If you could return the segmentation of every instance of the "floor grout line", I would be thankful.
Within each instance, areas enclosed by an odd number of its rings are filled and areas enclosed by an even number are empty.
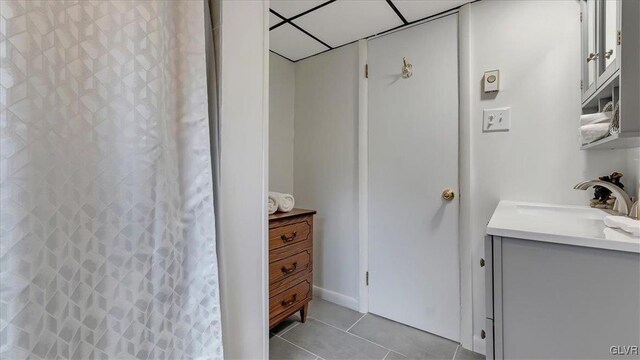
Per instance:
[[[347,334],[358,338],[363,340],[380,347],[386,350],[395,352],[405,357],[409,357],[397,351],[388,348],[380,344],[374,342],[368,339],[362,337],[358,335],[351,333],[332,325],[322,321],[316,318],[312,318],[310,315],[309,318],[311,318],[321,323],[331,327]]]
[[[350,332],[368,313],[365,313],[350,326],[345,330],[343,329],[328,323],[310,315],[308,317],[313,320],[337,330],[343,333],[350,335],[386,350],[388,350],[382,360],[386,360],[392,352],[407,358],[408,356],[380,344],[358,335]],[[314,360],[325,360],[313,352],[300,345],[299,345],[292,341],[286,339],[282,336],[302,324],[300,321],[296,321],[279,334],[275,333],[274,336],[279,338],[292,345],[316,357]],[[455,360],[456,356],[460,349],[461,345],[462,344],[458,343],[453,355],[452,360]]]
[[[283,332],[279,334],[275,334],[278,335],[283,335],[300,324],[299,322],[295,322],[295,323],[291,325],[286,328],[285,328]]]
[[[316,357],[318,359],[323,359],[323,358],[316,354],[286,339],[278,335],[275,336],[277,337],[292,345],[301,349],[304,351],[309,353]]]
[[[358,322],[364,318],[367,314],[366,313],[364,314],[353,324],[346,330],[346,332],[350,332],[348,331],[351,330],[357,323],[358,325]]]

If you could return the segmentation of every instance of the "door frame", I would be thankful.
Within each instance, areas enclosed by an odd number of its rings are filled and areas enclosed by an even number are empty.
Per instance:
[[[220,80],[220,165],[222,169],[220,176],[220,211],[216,223],[222,235],[217,238],[221,317],[224,354],[226,358],[267,358],[269,353],[268,260],[268,223],[267,202],[269,167],[269,1],[258,2],[217,1],[220,22],[216,28],[220,33]]]
[[[484,341],[473,335],[473,299],[481,297],[472,295],[472,244],[470,234],[471,224],[470,167],[471,163],[470,142],[471,135],[469,130],[470,126],[471,87],[470,70],[470,4],[466,4],[459,8],[393,31],[399,31],[457,13],[458,17],[458,40],[459,82],[458,86],[459,102],[459,158],[458,162],[459,172],[458,180],[459,210],[458,252],[460,268],[460,342],[463,347],[481,353],[485,352]],[[359,261],[358,284],[359,295],[358,312],[369,313],[369,296],[367,280],[369,265],[369,239],[368,230],[369,220],[368,167],[368,82],[365,67],[368,61],[368,41],[392,33],[389,32],[358,41],[359,67],[358,131],[359,223]]]

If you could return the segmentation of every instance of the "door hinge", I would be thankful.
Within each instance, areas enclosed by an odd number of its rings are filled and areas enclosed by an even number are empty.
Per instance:
[[[583,13],[581,10],[580,15],[580,22],[584,21],[583,20]]]
[[[365,70],[364,68],[365,78],[368,78],[369,71],[368,70],[368,64],[365,64]]]
[[[367,270],[366,275],[366,285],[369,286],[369,273]]]
[[[622,38],[621,37],[621,32],[619,29],[617,32],[617,45],[621,45]]]
[[[581,80],[580,83],[580,89],[583,90],[583,80]]]

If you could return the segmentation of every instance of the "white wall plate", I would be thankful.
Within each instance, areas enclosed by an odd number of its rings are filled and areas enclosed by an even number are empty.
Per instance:
[[[483,109],[483,132],[505,131],[509,131],[510,127],[510,107],[505,108],[487,109]]]

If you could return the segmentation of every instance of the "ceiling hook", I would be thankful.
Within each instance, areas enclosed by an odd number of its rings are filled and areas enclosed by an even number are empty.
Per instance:
[[[406,79],[412,76],[412,64],[409,64],[407,61],[406,57],[403,57],[402,76],[402,77]]]

